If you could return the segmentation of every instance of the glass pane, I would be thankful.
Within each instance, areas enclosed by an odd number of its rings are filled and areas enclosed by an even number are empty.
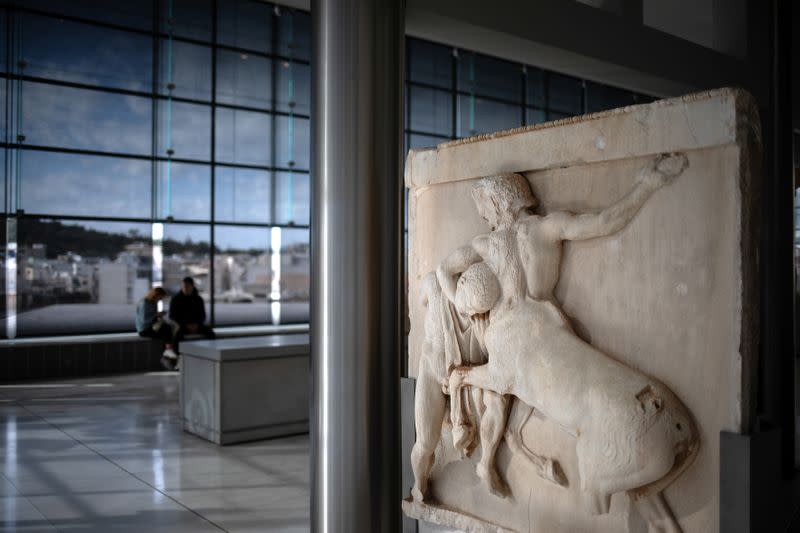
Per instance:
[[[284,224],[309,225],[310,201],[310,175],[302,173],[276,172],[275,176],[276,184],[276,218],[275,223]]]
[[[527,125],[532,125],[542,123],[547,120],[545,111],[537,109],[526,108],[526,121]]]
[[[448,137],[438,137],[425,135],[411,134],[409,140],[409,149],[416,148],[423,148],[434,147],[441,143],[446,142],[451,139]]]
[[[271,51],[272,35],[273,6],[260,1],[248,0],[226,0],[219,3],[217,24],[218,38],[218,43],[241,48],[248,49],[267,53]]]
[[[6,60],[7,48],[7,10],[0,7],[0,71],[7,72],[7,64]]]
[[[491,133],[521,126],[522,118],[522,112],[521,107],[463,95],[458,96],[458,136],[463,137],[486,133]]]
[[[212,38],[211,31],[212,0],[161,0],[162,6],[162,31],[177,36],[210,42]]]
[[[409,80],[434,85],[448,89],[452,89],[452,76],[453,60],[451,47],[413,38],[408,38],[408,58]]]
[[[309,231],[305,229],[281,229],[280,263],[280,298],[284,303],[281,312],[282,323],[308,322],[308,310],[310,275],[310,260]]]
[[[6,184],[5,171],[0,171],[0,195],[0,213],[7,213],[6,190]],[[4,170],[6,167],[7,149],[0,149],[0,164]],[[4,264],[2,261],[2,257],[0,257],[0,270],[3,270]],[[0,233],[0,243],[2,243],[2,233]],[[0,334],[2,331],[2,326],[0,326]]]
[[[545,108],[546,106],[545,73],[540,69],[533,67],[527,67],[526,82],[526,105],[541,108]]]
[[[7,110],[7,106],[6,97],[7,93],[6,88],[6,82],[0,82],[0,107],[3,107],[0,110],[0,142],[7,142],[7,130],[6,125],[7,115],[6,117]]]
[[[215,200],[216,220],[226,222],[240,222],[271,223],[271,181],[269,172],[262,170],[234,168],[218,166],[215,175]]]
[[[211,111],[209,106],[162,100],[157,103],[159,107],[158,156],[169,156],[172,150],[172,157],[182,159],[192,159],[206,161],[210,160]]]
[[[6,273],[7,267],[6,259],[8,256],[8,237],[7,220],[4,218],[0,218],[0,258],[2,261],[2,268],[0,268],[0,320],[5,319],[7,315],[7,300]],[[0,328],[0,338],[7,338],[7,330],[4,323]]]
[[[218,108],[216,124],[216,157],[218,161],[231,163],[248,164],[266,166],[271,164],[271,123],[272,117],[268,114],[222,108]]]
[[[160,46],[161,59],[160,64],[159,94],[169,94],[172,86],[171,96],[210,101],[211,97],[211,48],[187,43],[176,40],[162,39]]]
[[[310,115],[310,66],[289,61],[279,61],[276,69],[277,83],[277,95],[275,104],[277,110],[281,111],[298,113],[306,116]]]
[[[180,290],[180,282],[185,276],[190,276],[194,279],[196,288],[207,304],[206,309],[206,316],[210,318],[210,292],[210,227],[205,225],[175,224],[164,224],[164,234],[162,244],[162,285],[170,294],[174,294]]]
[[[111,3],[107,0],[71,0],[67,2],[60,0],[25,0],[24,5],[26,7],[57,14],[73,16],[90,20],[115,24],[142,30],[152,30],[152,22],[153,4],[152,0],[115,0]]]
[[[272,283],[271,252],[271,228],[216,225],[214,229],[216,254],[214,260],[215,292],[214,296],[216,325],[265,324],[272,322],[268,300]]]
[[[24,150],[18,153],[21,175],[20,207],[29,213],[51,214],[75,216],[106,216],[140,218],[149,218],[151,198],[150,183],[151,165],[149,161],[133,159],[44,152]]]
[[[409,120],[408,129],[416,131],[449,136],[452,132],[452,93],[439,90],[409,86],[408,91]]]
[[[309,127],[310,119],[282,116],[276,116],[276,144],[277,156],[275,164],[280,168],[290,168],[304,170],[309,170],[310,134]]]
[[[521,65],[470,52],[461,52],[458,61],[458,89],[473,94],[498,98],[521,103],[522,90]]]
[[[659,99],[658,97],[655,97],[639,93],[635,95],[635,100],[637,104],[644,104],[651,103]]]
[[[569,118],[576,115],[574,115],[568,114],[555,111],[548,111],[547,114],[547,121],[554,121],[566,118]]]
[[[24,63],[21,73],[26,75],[114,88],[150,92],[152,88],[152,38],[139,34],[21,12],[22,20],[21,37],[22,41],[20,58]]]
[[[22,100],[21,132],[27,144],[146,155],[151,155],[152,126],[151,122],[152,104],[148,98],[100,92],[91,90],[62,87],[30,82],[22,82],[21,96]]]
[[[156,218],[166,218],[170,217],[183,220],[210,220],[210,167],[206,165],[200,165],[171,162],[158,163],[157,199]]]
[[[134,331],[135,305],[149,288],[152,269],[152,250],[149,224],[136,223],[21,219],[18,228],[18,334],[23,336],[95,333],[121,331]]]
[[[548,108],[572,115],[583,114],[582,97],[582,82],[578,79],[554,73],[548,73],[547,77],[548,95]]]
[[[793,156],[794,164],[795,168],[800,168],[800,131],[795,131],[793,137]]]
[[[635,104],[634,94],[628,91],[604,85],[591,82],[586,82],[586,92],[587,112],[594,112],[627,106]]]
[[[218,50],[217,77],[217,101],[227,104],[269,109],[272,102],[271,60],[244,53]]]
[[[279,46],[277,53],[284,57],[310,61],[311,57],[311,23],[310,14],[288,8],[281,7],[279,11],[281,16],[277,18],[278,24],[278,40]]]

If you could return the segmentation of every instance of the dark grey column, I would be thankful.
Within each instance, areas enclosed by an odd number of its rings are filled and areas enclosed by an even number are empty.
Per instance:
[[[400,521],[399,413],[400,339],[401,214],[402,62],[404,13],[402,0],[320,0],[312,2],[313,35],[312,144],[312,275],[311,328],[312,360],[312,471],[311,520],[313,532],[397,532]]]

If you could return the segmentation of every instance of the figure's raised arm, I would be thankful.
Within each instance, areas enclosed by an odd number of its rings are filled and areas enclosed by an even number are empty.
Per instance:
[[[458,278],[461,273],[465,271],[473,264],[482,261],[482,258],[472,245],[467,245],[459,248],[453,251],[436,269],[436,276],[444,294],[451,302],[455,302],[455,296]]]
[[[652,193],[670,182],[688,167],[688,160],[684,153],[674,154],[662,154],[655,158],[652,163],[641,172],[632,190],[625,196],[614,204],[597,213],[585,214],[575,214],[564,212],[553,213],[547,216],[559,240],[581,240],[610,235],[620,230],[631,221]]]

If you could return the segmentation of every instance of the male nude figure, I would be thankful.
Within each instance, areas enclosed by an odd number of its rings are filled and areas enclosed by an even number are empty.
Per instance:
[[[435,275],[431,272],[424,278],[421,287],[422,303],[426,310],[424,327],[425,333],[417,375],[415,402],[416,441],[412,451],[411,461],[416,480],[411,494],[418,502],[427,499],[429,478],[447,409],[447,398],[442,390],[452,366],[483,364],[487,361],[483,342],[483,333],[486,321],[485,314],[499,296],[499,284],[485,265],[477,264],[462,277],[452,304],[444,298]],[[459,425],[453,427],[454,446],[465,456],[470,455],[476,445],[475,424],[480,428],[481,456],[476,466],[476,474],[485,481],[490,492],[501,497],[508,496],[508,488],[496,471],[494,461],[496,452],[506,426],[508,398],[493,392],[468,388],[450,397],[450,405],[471,402],[475,409],[470,420],[463,419]]]

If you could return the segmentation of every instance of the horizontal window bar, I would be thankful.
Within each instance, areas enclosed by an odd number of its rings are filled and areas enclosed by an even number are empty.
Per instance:
[[[155,156],[141,155],[117,152],[110,152],[35,145],[31,145],[15,143],[0,143],[0,148],[50,152],[83,155],[114,157],[147,161],[183,163],[211,166],[211,162],[207,160],[202,160],[175,158],[171,158],[160,156]],[[307,175],[311,172],[306,169],[301,169],[258,165],[237,163],[223,162],[219,162],[213,163],[218,166],[276,172],[281,172]]]
[[[101,86],[68,81],[24,75],[19,75],[0,72],[0,79],[6,78],[12,80],[16,80],[39,83],[48,85],[59,86],[139,97],[164,101],[171,99],[176,102],[222,108],[282,116],[290,116],[301,119],[310,119],[309,115],[276,110],[216,102],[214,103],[210,100],[201,100],[176,96],[171,96],[161,93],[156,93]]]
[[[138,218],[79,215],[64,215],[54,214],[32,213],[21,211],[16,212],[3,215],[2,218],[14,218],[23,220],[28,219],[42,220],[40,219],[97,222],[149,223],[178,224],[185,225],[208,226],[220,226],[243,227],[263,228],[304,229],[309,229],[308,225],[285,223],[232,222],[224,222],[207,220],[203,221],[166,218]]]
[[[80,17],[21,6],[17,6],[7,3],[0,3],[0,7],[4,7],[10,10],[29,13],[31,14],[75,22],[133,33],[161,38],[170,38],[169,33],[158,30],[148,30]],[[213,48],[238,52],[260,57],[288,61],[299,64],[310,65],[310,61],[267,52],[217,43],[192,38],[172,35],[172,40]],[[296,10],[300,12],[306,11]]]
[[[454,139],[453,137],[437,133],[432,133],[420,130],[409,129],[405,129],[405,134],[416,135],[422,135],[426,136],[433,137],[445,140],[450,140]]]
[[[444,88],[432,84],[407,80],[406,83],[411,86],[435,90],[453,95],[472,96],[483,100],[487,100],[514,106],[524,107],[521,100],[515,101],[482,94],[483,93],[474,93],[461,90],[457,90],[450,88]]]
[[[237,168],[259,170],[300,174],[306,175],[310,175],[310,170],[302,169],[279,167],[263,166],[251,164],[235,163],[217,161],[214,165],[218,166],[232,168]]]
[[[151,341],[150,339],[140,336],[134,332],[122,332],[118,333],[90,334],[82,334],[55,336],[42,336],[20,337],[12,340],[6,339],[0,341],[0,347],[35,346],[86,343]],[[216,335],[221,338],[235,336],[250,336],[295,333],[306,333],[309,329],[308,323],[293,324],[242,326],[227,326],[214,328]]]
[[[210,165],[211,161],[205,160],[170,158],[161,156],[143,155],[120,152],[110,152],[49,146],[14,143],[0,143],[0,147],[16,149],[63,153],[67,153],[83,155],[107,156],[148,161],[170,161],[178,163],[184,163]]]

